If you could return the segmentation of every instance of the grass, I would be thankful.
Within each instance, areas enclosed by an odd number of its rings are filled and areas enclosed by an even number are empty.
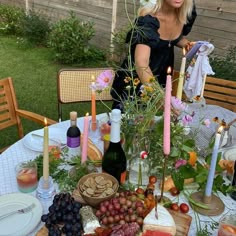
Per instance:
[[[57,86],[56,79],[58,70],[67,66],[55,63],[52,59],[52,53],[50,49],[46,48],[29,48],[18,44],[15,37],[0,36],[0,78],[12,77],[17,99],[18,101],[19,108],[35,112],[53,119],[57,120]],[[90,103],[81,103],[79,104],[64,105],[63,111],[64,119],[69,119],[69,112],[73,110],[77,111],[79,116],[84,116],[85,113],[91,110]],[[14,143],[17,139],[16,128],[8,128],[10,129],[0,131],[0,147]],[[23,120],[23,125],[25,134],[35,129],[40,128],[37,124],[29,121]],[[90,67],[107,66],[105,62],[94,64],[91,61],[89,65],[81,65],[81,67]],[[97,114],[107,110],[104,105],[97,103]]]

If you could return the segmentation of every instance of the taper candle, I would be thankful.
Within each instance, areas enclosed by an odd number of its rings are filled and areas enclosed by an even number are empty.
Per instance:
[[[45,117],[44,120],[45,125],[44,129],[43,152],[43,177],[45,181],[47,181],[49,177],[49,156],[48,145],[49,141],[48,132],[47,120]]]
[[[180,100],[182,99],[183,87],[185,72],[186,61],[185,52],[185,48],[183,48],[183,56],[181,65],[179,75],[178,84],[177,93],[176,97],[180,99]]]
[[[82,154],[81,159],[81,163],[83,163],[87,160],[87,156],[88,140],[89,124],[89,113],[86,113],[86,117],[85,115],[84,120],[83,136]]]
[[[94,76],[92,76],[92,98],[91,96],[92,110],[91,112],[92,114],[91,127],[93,131],[95,131],[97,126],[96,121],[96,93],[95,84],[94,80],[95,80]]]
[[[218,153],[220,143],[221,135],[223,128],[223,126],[220,126],[217,132],[215,139],[212,155],[211,159],[210,168],[208,175],[207,182],[205,190],[205,195],[206,197],[210,197],[212,193],[212,190],[214,178],[216,166]]]
[[[163,151],[165,155],[169,155],[170,153],[170,129],[171,105],[171,92],[172,78],[170,74],[171,73],[171,69],[169,66],[167,73],[168,73],[166,81],[165,96],[164,113],[164,125],[163,142]]]

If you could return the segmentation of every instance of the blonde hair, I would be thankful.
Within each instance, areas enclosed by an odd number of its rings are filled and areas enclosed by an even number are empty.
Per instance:
[[[186,24],[188,21],[188,17],[191,17],[193,6],[193,0],[184,0],[184,2],[180,8],[176,9],[176,14],[177,12],[178,19],[181,23]],[[155,5],[153,6],[151,6],[148,4],[145,6],[140,7],[138,11],[138,16],[144,16],[149,14],[152,15],[156,14],[162,7],[165,0],[157,0]]]

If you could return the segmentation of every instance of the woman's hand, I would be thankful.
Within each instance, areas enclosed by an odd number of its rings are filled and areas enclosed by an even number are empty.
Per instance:
[[[191,48],[197,43],[195,42],[187,42],[184,48],[185,48],[185,49],[187,53],[190,49],[191,51]]]

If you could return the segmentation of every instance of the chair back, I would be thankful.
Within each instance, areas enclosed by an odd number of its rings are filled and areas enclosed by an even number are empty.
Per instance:
[[[220,106],[225,108],[234,112],[236,112],[236,81],[234,81],[226,80],[212,77],[208,77],[207,76],[204,90],[204,94],[203,95],[205,99],[207,104],[211,104]]]
[[[61,121],[62,119],[62,104],[77,103],[82,102],[91,101],[91,88],[90,88],[92,80],[91,81],[92,76],[96,77],[105,70],[111,70],[114,76],[114,71],[110,68],[82,68],[80,69],[62,69],[58,72],[57,85],[58,107],[58,120]],[[96,100],[111,101],[112,99],[111,95],[109,90],[105,90],[100,93],[96,93]]]
[[[17,125],[18,133],[19,137],[22,138],[23,136],[23,129],[22,124],[20,119],[16,114],[16,109],[18,108],[18,104],[16,98],[15,91],[13,85],[12,78],[8,78],[0,79],[0,130],[2,130],[8,127],[15,125]]]

